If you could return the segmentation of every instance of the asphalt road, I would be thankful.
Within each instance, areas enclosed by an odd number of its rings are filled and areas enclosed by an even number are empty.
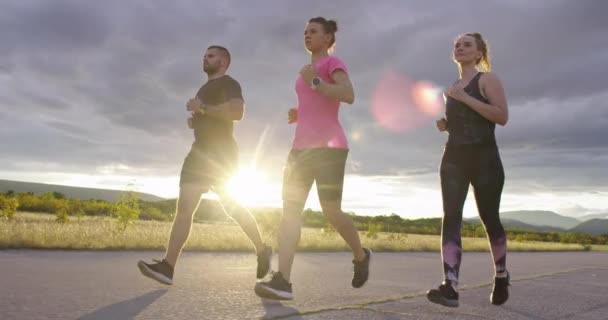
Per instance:
[[[243,253],[184,253],[177,267],[173,287],[164,286],[140,275],[136,262],[140,259],[159,258],[162,252],[116,252],[0,250],[0,319],[207,319],[446,319],[608,319],[608,252],[510,253],[506,261],[512,276],[511,298],[503,307],[492,306],[489,301],[493,271],[489,253],[465,253],[461,270],[459,308],[446,308],[429,303],[424,296],[425,291],[438,285],[441,280],[441,266],[439,253],[374,253],[370,281],[361,289],[351,289],[352,266],[349,253],[298,253],[292,277],[295,301],[282,303],[260,299],[253,292],[255,281],[255,255]]]

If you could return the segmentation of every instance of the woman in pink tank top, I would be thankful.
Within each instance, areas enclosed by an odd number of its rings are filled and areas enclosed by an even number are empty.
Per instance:
[[[354,274],[351,285],[356,288],[362,287],[368,279],[371,250],[362,248],[358,232],[350,216],[344,213],[341,208],[343,184],[348,148],[347,138],[337,116],[341,102],[352,104],[354,100],[354,91],[345,65],[339,58],[328,54],[335,44],[336,22],[322,17],[309,19],[304,32],[304,41],[306,49],[311,55],[311,63],[303,66],[296,81],[295,88],[298,99],[298,107],[288,111],[288,123],[296,123],[296,132],[284,171],[283,186],[283,215],[279,230],[279,272],[274,273],[270,281],[256,283],[255,292],[262,297],[280,300],[293,300],[290,273],[301,230],[301,215],[313,182],[316,182],[318,194],[323,213],[351,248],[353,253]]]

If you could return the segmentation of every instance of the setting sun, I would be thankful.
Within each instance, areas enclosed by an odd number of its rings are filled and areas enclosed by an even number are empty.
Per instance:
[[[254,167],[243,167],[232,177],[228,183],[228,192],[244,205],[264,205],[269,197],[269,195],[277,194],[280,190],[274,190],[276,189],[265,174]]]

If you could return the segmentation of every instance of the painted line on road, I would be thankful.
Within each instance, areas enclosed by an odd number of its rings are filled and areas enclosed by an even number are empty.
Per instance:
[[[372,300],[358,304],[307,310],[292,313],[264,319],[273,320],[284,319],[295,316],[310,315],[334,311],[363,310],[391,314],[407,316],[414,316],[413,314],[401,313],[376,309],[369,306],[375,304],[381,304],[420,297],[426,296],[426,291],[422,292],[417,292],[404,295],[398,297],[394,297],[376,300]],[[588,267],[573,268],[547,273],[518,278],[512,278],[511,281],[516,282],[534,280],[557,275],[590,270],[608,270],[608,267],[599,267],[594,266]],[[474,285],[465,285],[459,291],[473,290],[489,286],[493,284],[493,282],[485,282]],[[463,315],[478,317],[482,319],[489,319],[483,315],[463,313]]]

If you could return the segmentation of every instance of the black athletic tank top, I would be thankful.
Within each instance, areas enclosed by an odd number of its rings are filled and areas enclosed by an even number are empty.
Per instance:
[[[449,135],[447,143],[448,146],[467,145],[475,144],[484,145],[496,145],[495,134],[495,123],[488,120],[462,102],[448,96],[446,102],[446,111],[447,127]],[[472,97],[485,103],[489,103],[489,101],[481,95],[479,84],[479,80],[483,72],[478,72],[475,76],[464,89]]]

